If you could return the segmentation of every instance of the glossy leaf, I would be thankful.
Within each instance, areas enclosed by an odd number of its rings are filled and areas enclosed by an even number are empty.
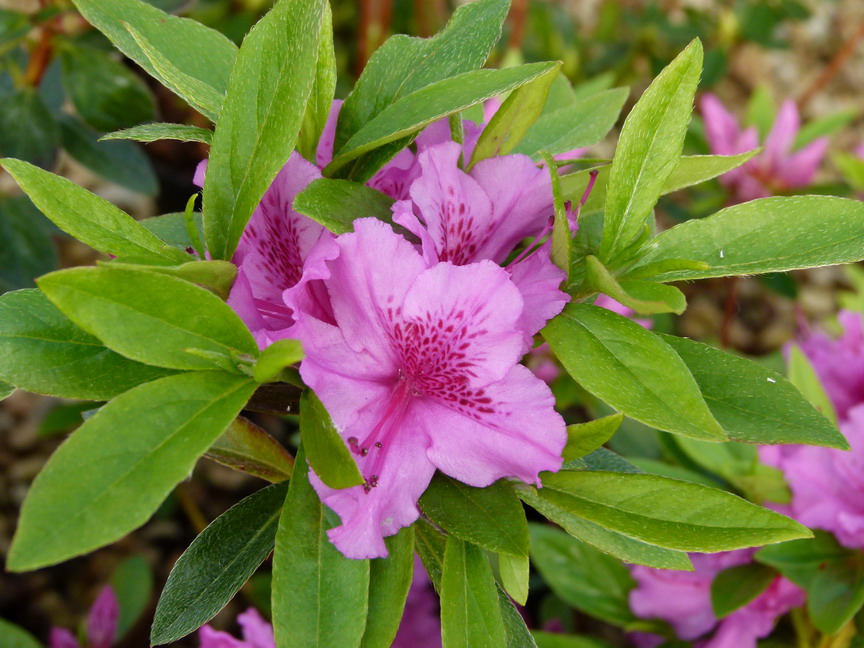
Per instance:
[[[392,218],[391,207],[394,201],[383,193],[359,183],[338,179],[321,178],[313,181],[297,195],[294,201],[294,209],[319,223],[335,234],[340,234],[353,231],[353,221],[358,218],[374,217],[391,224]]]
[[[590,615],[615,625],[625,626],[635,620],[627,601],[628,592],[635,584],[626,566],[614,558],[605,555],[561,531],[548,526],[531,523],[531,560],[552,590],[568,604]]]
[[[748,563],[726,569],[717,574],[711,584],[711,601],[714,614],[718,618],[722,618],[743,607],[751,602],[764,592],[773,582],[777,576],[777,572],[769,567],[756,563]]]
[[[120,538],[145,522],[178,482],[186,478],[197,460],[236,416],[254,390],[254,382],[245,377],[215,372],[193,372],[166,377],[134,388],[117,397],[91,417],[56,451],[32,485],[22,509],[18,528],[9,553],[7,568],[16,571],[30,570],[57,563],[96,549]]]
[[[513,151],[542,113],[552,83],[559,76],[561,62],[534,80],[518,88],[507,97],[483,130],[475,147],[468,167],[472,166],[481,160],[496,156],[505,155]]]
[[[563,154],[574,149],[593,145],[599,142],[611,129],[617,120],[629,92],[627,88],[616,88],[576,101],[569,105],[547,113],[540,117],[531,127],[513,152],[526,154],[538,159],[538,152],[544,150],[553,155]]]
[[[441,592],[441,632],[443,648],[501,648],[506,642],[502,616],[498,603],[497,590],[488,561],[482,550],[451,535],[447,539],[443,569]]]
[[[636,267],[671,259],[691,259],[708,263],[710,268],[700,270],[679,270],[659,274],[653,279],[664,282],[725,276],[757,274],[852,262],[864,259],[864,203],[856,200],[825,196],[794,196],[765,198],[729,207],[703,219],[695,219],[676,226],[658,235],[646,248],[646,254],[637,262]]]
[[[827,419],[784,377],[752,361],[688,339],[662,334],[661,338],[675,350],[691,371],[711,411],[731,439],[760,444],[795,443],[848,449],[848,443],[836,427]]]
[[[331,163],[325,169],[325,174],[331,175],[349,162],[374,149],[399,140],[418,131],[432,122],[501,94],[515,89],[547,73],[556,64],[550,63],[533,63],[512,68],[475,70],[434,83],[403,97],[383,110],[373,119],[361,127],[345,144]]]
[[[315,159],[318,142],[325,127],[333,102],[337,78],[337,66],[334,45],[332,17],[332,13],[329,3],[325,7],[325,12],[321,27],[321,33],[314,82],[306,108],[297,145],[298,151],[307,159],[315,163]]]
[[[302,345],[299,340],[285,338],[271,344],[263,350],[257,362],[253,367],[253,376],[260,384],[277,380],[285,368],[302,361],[304,355]]]
[[[485,488],[475,488],[457,481],[439,472],[434,477],[419,502],[420,508],[437,526],[462,539],[493,551],[526,556],[528,552],[528,532],[523,507],[507,482],[499,481]]]
[[[708,440],[724,440],[726,436],[703,400],[695,380],[682,360],[661,338],[628,319],[600,307],[570,303],[561,314],[549,322],[542,333],[565,368],[583,387],[626,415],[662,430]]]
[[[130,360],[108,349],[96,338],[79,328],[64,315],[38,290],[31,289],[6,293],[0,297],[0,380],[27,391],[65,398],[88,400],[108,400],[140,384],[172,374],[171,370],[153,367]]]
[[[346,559],[326,537],[326,530],[334,525],[329,521],[324,508],[308,480],[308,468],[304,451],[301,447],[278,528],[273,563],[273,620],[277,648],[305,648],[309,646],[358,646],[362,639],[367,612],[370,575],[369,561]]]
[[[19,158],[43,167],[48,167],[54,159],[59,142],[59,132],[57,123],[38,92],[32,89],[24,89],[0,97],[0,156]]]
[[[518,556],[499,552],[498,557],[499,572],[502,584],[507,593],[518,603],[522,606],[526,604],[529,592],[529,574],[530,568],[528,556]]]
[[[125,269],[132,269],[166,275],[196,284],[214,292],[226,300],[237,273],[237,266],[229,262],[223,261],[190,261],[177,265],[152,265],[135,263],[125,258],[120,258],[111,263],[115,265],[121,265]],[[188,256],[187,255],[187,260],[195,257]]]
[[[608,441],[620,426],[623,420],[623,415],[619,413],[584,423],[569,425],[567,428],[568,440],[562,454],[563,458],[567,461],[582,457],[599,448]]]
[[[396,535],[385,538],[389,557],[376,559],[370,562],[369,603],[364,633],[360,644],[361,648],[390,648],[401,622],[414,571],[414,526],[402,528]]]
[[[192,543],[174,565],[159,599],[150,635],[151,645],[162,645],[176,641],[196,630],[219,612],[234,596],[271,552],[275,542],[276,531],[288,488],[288,482],[266,487],[245,498],[214,520]]]
[[[537,493],[541,498],[594,523],[632,538],[659,546],[682,551],[715,552],[780,542],[791,539],[810,537],[810,531],[795,521],[746,501],[730,493],[696,484],[648,474],[582,471],[551,474],[543,477],[544,487]]]
[[[0,267],[0,293],[10,290],[33,287],[35,277],[55,269],[57,263],[57,254],[54,242],[48,231],[48,224],[26,196],[12,197],[0,196],[0,258],[4,259]]]
[[[152,76],[174,91],[180,93],[180,89],[172,87],[169,80],[162,77],[126,27],[130,26],[145,36],[155,50],[176,69],[208,86],[218,94],[224,95],[237,52],[236,46],[218,31],[209,28],[196,21],[172,16],[141,0],[112,0],[106,3],[101,0],[73,0],[75,5],[84,17],[107,36],[117,48],[141,66]],[[180,94],[196,109],[206,112],[196,96]]]
[[[4,158],[0,163],[13,177],[37,207],[62,230],[97,250],[117,256],[129,256],[149,258],[162,262],[169,261],[187,261],[188,256],[167,246],[128,215],[112,204],[64,178],[42,170],[24,161]]]
[[[294,459],[284,446],[262,429],[250,421],[239,416],[210,447],[205,454],[206,457],[228,467],[260,478],[272,482],[281,482],[289,479],[294,469]]]
[[[365,481],[350,451],[335,427],[325,407],[312,390],[306,390],[300,398],[300,432],[309,463],[315,473],[324,483],[332,488],[346,488],[363,484]]]
[[[280,0],[245,38],[232,71],[223,108],[213,138],[204,188],[204,213],[205,237],[210,254],[217,259],[230,259],[248,220],[266,190],[294,149],[314,80],[325,4],[324,0],[297,1]],[[278,59],[281,65],[272,65]]]
[[[702,45],[696,39],[653,81],[629,114],[623,126],[610,172],[603,239],[601,246],[601,260],[609,261],[627,247],[640,232],[669,177],[678,163],[693,104],[693,99],[702,69]]]
[[[189,353],[190,349],[229,356],[236,351],[256,356],[258,347],[248,330],[233,310],[215,295],[204,289],[177,278],[153,272],[127,268],[120,263],[95,267],[74,268],[45,275],[38,282],[41,289],[67,316],[110,348],[127,357],[144,363],[176,369],[212,369],[214,364],[199,356]]]
[[[131,140],[146,143],[163,140],[175,140],[187,142],[198,142],[210,145],[212,138],[212,130],[184,124],[162,123],[150,123],[112,132],[102,136],[99,141],[118,140]]]

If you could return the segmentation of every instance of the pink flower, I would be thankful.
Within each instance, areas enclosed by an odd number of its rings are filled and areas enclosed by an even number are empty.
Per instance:
[[[276,648],[275,640],[272,625],[265,620],[255,609],[251,608],[237,616],[237,620],[242,630],[243,639],[239,640],[227,633],[213,629],[208,624],[199,629],[200,648]]]
[[[111,648],[116,638],[119,613],[119,605],[112,586],[106,586],[102,590],[90,609],[86,625],[87,631],[87,641],[86,648]],[[49,641],[49,648],[81,648],[80,644],[72,633],[68,629],[54,627],[51,631]]]
[[[800,128],[800,116],[794,101],[788,100],[782,104],[773,127],[765,139],[763,151],[740,167],[724,174],[719,180],[731,191],[734,202],[744,202],[804,187],[810,184],[825,154],[828,144],[828,138],[819,138],[797,151],[792,150],[794,142]],[[733,155],[756,149],[759,145],[759,136],[756,128],[752,127],[742,130],[737,120],[712,93],[702,97],[701,105],[708,142],[713,153],[721,155]]]
[[[718,573],[728,568],[749,562],[753,549],[713,554],[691,554],[695,572],[683,572],[636,566],[630,570],[638,585],[630,592],[630,607],[639,618],[665,620],[671,625],[680,639],[691,641],[698,639],[716,629],[711,638],[698,643],[699,648],[755,648],[757,640],[770,634],[778,617],[804,602],[804,592],[785,579],[779,577],[755,600],[719,621],[714,615],[710,595],[711,584]],[[635,638],[639,646],[658,645],[654,635],[641,635]]]
[[[522,354],[524,331],[520,326],[524,299],[506,271],[487,260],[459,267],[445,261],[429,266],[413,246],[378,220],[355,220],[355,232],[320,242],[316,253],[322,262],[308,265],[308,276],[284,294],[286,303],[296,313],[295,336],[302,341],[306,355],[299,368],[304,381],[318,394],[347,444],[354,451],[366,484],[342,490],[329,489],[313,475],[313,484],[324,502],[340,516],[342,524],[328,532],[332,542],[349,558],[373,558],[387,555],[383,538],[414,522],[420,514],[415,504],[437,469],[461,481],[480,488],[504,477],[539,483],[538,472],[559,469],[566,435],[563,419],[554,411],[554,399],[548,387],[517,362]],[[331,308],[327,314],[315,314],[309,294],[317,285],[326,288]]]

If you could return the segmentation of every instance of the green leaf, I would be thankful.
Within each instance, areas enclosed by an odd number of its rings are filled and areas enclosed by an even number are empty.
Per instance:
[[[547,113],[540,117],[530,128],[513,152],[531,155],[536,161],[538,151],[545,150],[554,155],[560,154],[579,148],[596,144],[609,132],[616,122],[629,93],[628,88],[615,88],[576,101],[569,105]]]
[[[321,178],[313,181],[296,196],[293,205],[294,209],[319,223],[335,234],[340,234],[353,231],[353,220],[363,217],[374,217],[388,223],[392,223],[391,207],[394,201],[383,193],[359,183],[338,179]]]
[[[184,95],[182,89],[173,87],[170,80],[162,76],[125,26],[131,26],[146,38],[152,49],[174,68],[186,76],[197,80],[219,95],[224,95],[237,53],[237,47],[221,33],[193,20],[171,16],[147,3],[137,0],[112,0],[108,3],[101,0],[74,0],[74,4],[85,18],[107,36],[117,48],[141,66],[151,75],[189,102],[193,107],[206,114],[206,110],[194,95]]]
[[[32,27],[27,13],[5,9],[0,9],[0,44],[5,44],[19,39],[25,36],[31,31]]]
[[[304,356],[302,345],[299,340],[291,339],[281,339],[271,344],[263,350],[253,369],[253,377],[260,383],[271,382],[279,378],[285,368],[299,362]]]
[[[119,258],[110,263],[121,266],[125,269],[131,269],[172,276],[199,285],[213,291],[225,300],[228,296],[237,274],[237,266],[227,261],[190,261],[177,265],[153,265],[130,262],[125,258]],[[99,261],[98,265],[111,265]],[[187,259],[193,258],[187,255]]]
[[[385,538],[389,557],[376,559],[370,562],[369,604],[364,633],[360,646],[364,648],[389,648],[399,628],[411,584],[414,567],[414,526],[409,526],[401,529],[396,535]]]
[[[421,516],[414,525],[415,531],[415,550],[422,562],[425,569],[431,580],[436,591],[440,594],[441,588],[441,580],[447,536],[440,531]]]
[[[297,146],[298,150],[306,159],[316,163],[316,151],[318,143],[325,126],[332,107],[337,78],[337,66],[334,45],[332,18],[332,12],[328,2],[325,6],[324,18],[322,22],[319,48],[314,81],[305,112]]]
[[[83,46],[65,45],[61,52],[64,86],[79,116],[92,127],[103,132],[128,127],[155,118],[155,100],[144,82],[127,67],[101,50]]]
[[[432,122],[508,91],[513,90],[545,74],[554,67],[555,63],[534,63],[500,70],[484,69],[468,72],[434,83],[403,97],[386,108],[357,131],[346,143],[324,171],[325,175],[331,175],[349,162],[374,149],[404,138],[415,133]],[[368,178],[355,178],[362,181]]]
[[[158,192],[158,182],[147,158],[136,145],[129,142],[100,142],[98,133],[69,115],[61,115],[59,121],[60,131],[64,149],[79,162],[102,177],[137,192],[152,196]]]
[[[97,250],[117,256],[127,256],[151,258],[160,262],[188,260],[188,255],[168,247],[128,215],[110,203],[66,179],[45,171],[21,160],[3,159],[0,163],[13,177],[37,207],[62,230]]]
[[[13,92],[0,98],[0,156],[20,158],[37,165],[47,167],[52,164],[59,142],[59,132],[57,123],[38,92],[32,88]]]
[[[604,293],[640,314],[654,314],[672,312],[680,315],[686,308],[686,298],[680,290],[674,287],[641,280],[623,280],[619,282],[599,260],[592,255],[588,255],[585,260],[586,264],[586,281],[587,287],[593,290]]]
[[[288,489],[288,482],[267,486],[245,498],[218,517],[197,536],[173,567],[158,602],[150,636],[151,645],[162,645],[176,641],[196,630],[216,615],[234,596],[274,548],[277,527]]]
[[[4,619],[0,619],[0,644],[6,648],[42,648],[42,645],[28,632],[22,628]]]
[[[716,552],[773,543],[811,536],[810,531],[795,521],[755,505],[727,492],[688,482],[643,473],[563,472],[543,476],[544,487],[537,493],[540,497],[576,515],[629,537],[662,547],[681,551]]]
[[[560,177],[553,158],[548,152],[542,150],[540,154],[550,175],[553,198],[554,216],[553,229],[551,237],[551,256],[553,263],[565,272],[564,285],[569,284],[571,261],[573,254],[573,239],[570,229],[569,220],[562,193]]]
[[[505,155],[513,151],[542,113],[551,85],[558,75],[562,64],[558,62],[555,66],[531,82],[516,89],[508,96],[483,130],[475,147],[468,168],[481,160],[496,156]]]
[[[153,571],[145,558],[139,554],[127,559],[118,566],[113,573],[110,580],[119,604],[119,614],[117,630],[117,640],[121,640],[150,607],[154,588],[153,577]]]
[[[823,416],[831,421],[836,427],[837,419],[836,412],[810,361],[797,344],[793,344],[788,347],[787,370],[789,382],[797,388],[801,393]]]
[[[837,151],[831,157],[832,161],[841,173],[845,181],[850,184],[853,189],[858,192],[864,191],[864,160],[851,153],[841,152]]]
[[[760,140],[764,139],[771,130],[776,118],[777,111],[777,107],[770,88],[764,84],[760,84],[753,93],[748,103],[745,124],[748,126],[756,126],[758,131]]]
[[[619,413],[584,423],[567,426],[568,440],[562,454],[565,461],[583,457],[599,448],[608,441],[620,426],[623,420],[623,415]]]
[[[314,81],[325,4],[324,0],[295,1],[281,0],[246,36],[231,74],[223,109],[214,134],[204,188],[204,213],[205,237],[209,251],[215,259],[230,259],[249,218],[266,190],[293,151]]]
[[[116,140],[131,140],[146,143],[163,140],[175,140],[187,142],[198,142],[210,145],[212,138],[213,131],[206,129],[183,124],[163,123],[149,123],[109,133],[101,137],[99,141]]]
[[[449,536],[446,543],[441,590],[441,632],[443,648],[500,648],[506,644],[505,632],[496,587],[489,564],[482,550],[453,536]]]
[[[844,128],[859,117],[860,110],[856,108],[852,108],[843,110],[812,120],[807,123],[798,131],[793,144],[793,150],[797,150],[806,146],[818,138],[832,136]]]
[[[688,339],[662,334],[662,339],[675,350],[691,371],[711,411],[731,439],[760,444],[790,443],[816,445],[848,450],[848,443],[835,425],[818,412],[791,383],[782,376],[752,361]]]
[[[726,436],[703,400],[695,380],[682,360],[661,338],[628,319],[599,307],[571,302],[561,314],[549,322],[543,331],[544,336],[565,368],[583,387],[626,415],[662,430],[708,440],[724,440]]]
[[[140,220],[139,224],[156,236],[166,244],[183,250],[185,255],[186,248],[194,247],[187,227],[185,212],[165,214]],[[203,236],[203,220],[200,212],[194,212],[193,217],[199,236]],[[188,254],[186,260],[188,261]]]
[[[529,578],[530,566],[528,556],[520,556],[504,553],[498,553],[498,560],[499,570],[502,584],[507,593],[518,603],[522,606],[526,604],[529,592]]]
[[[7,568],[14,571],[31,570],[60,562],[96,549],[116,540],[146,522],[176,484],[188,476],[196,461],[235,417],[254,391],[254,382],[245,377],[215,372],[194,372],[171,376],[138,386],[112,400],[84,423],[54,454],[34,482],[23,505],[18,528],[9,553]]]
[[[722,175],[742,165],[760,153],[762,149],[758,148],[751,151],[734,155],[704,155],[682,156],[664,184],[662,191],[662,196],[692,186],[700,184],[708,180]]]
[[[627,567],[617,560],[605,555],[561,531],[548,526],[531,523],[530,527],[531,539],[531,560],[553,592],[571,606],[594,617],[615,625],[626,626],[635,620],[627,600],[629,591],[635,584]]]
[[[334,152],[338,153],[348,140],[389,106],[406,96],[431,84],[481,67],[498,39],[509,7],[509,0],[480,0],[459,7],[443,30],[432,38],[422,39],[399,35],[392,36],[371,57],[352,91],[347,97],[341,109],[337,128]]]
[[[309,646],[358,646],[362,639],[368,608],[370,565],[368,560],[352,560],[344,557],[327,538],[326,530],[334,525],[328,523],[324,508],[308,480],[308,468],[305,454],[301,446],[278,528],[273,563],[273,622],[277,648],[305,648]]]
[[[647,253],[637,262],[636,267],[671,259],[693,259],[707,263],[710,267],[703,270],[679,270],[659,274],[654,279],[662,282],[775,272],[859,261],[864,257],[864,205],[861,201],[825,196],[797,196],[760,199],[726,208],[707,218],[688,221],[661,233],[646,247]]]
[[[288,480],[293,472],[294,459],[284,446],[262,429],[243,417],[238,417],[210,447],[205,454],[206,457],[228,467],[274,483]]]
[[[31,289],[5,293],[0,298],[0,380],[27,391],[65,398],[88,400],[108,400],[140,384],[172,374],[170,370],[153,367],[130,360],[108,349],[97,339],[79,328],[64,316],[39,290]]]
[[[655,79],[636,104],[624,123],[610,173],[601,254],[601,260],[610,261],[626,248],[641,231],[672,172],[678,163],[693,104],[693,99],[702,69],[702,46],[696,39]]]
[[[34,287],[34,278],[52,270],[57,266],[57,252],[51,236],[41,224],[47,225],[42,216],[26,196],[11,197],[0,196],[0,258],[4,259],[0,267],[0,293],[16,289]]]
[[[537,511],[560,526],[570,535],[604,553],[629,563],[664,569],[692,570],[692,565],[686,553],[655,546],[626,536],[584,519],[573,513],[568,509],[550,501],[542,496],[544,488],[537,491],[533,489],[520,489],[518,493],[519,497]]]
[[[525,621],[520,613],[500,586],[497,589],[499,606],[504,627],[506,641],[505,648],[538,648],[533,638],[530,631],[527,627]]]
[[[0,401],[4,400],[10,396],[16,389],[15,387],[9,384],[0,381]]]
[[[212,363],[187,351],[193,349],[230,356],[235,351],[257,356],[258,347],[248,330],[231,308],[215,295],[202,288],[177,278],[153,272],[126,268],[120,264],[75,268],[44,275],[38,282],[41,289],[66,315],[85,330],[100,339],[109,348],[133,360],[174,369],[213,369]]]
[[[527,524],[521,503],[507,482],[499,481],[485,488],[475,488],[457,481],[439,472],[434,477],[419,502],[420,508],[437,526],[462,539],[493,551],[519,555],[527,555],[529,547]]]
[[[306,390],[300,398],[300,431],[309,462],[316,474],[327,486],[337,489],[346,488],[363,484],[365,481],[350,451],[332,422],[326,409],[312,390]]]
[[[758,563],[748,563],[726,569],[717,574],[711,584],[711,600],[713,611],[716,617],[721,619],[726,616],[750,603],[766,590],[773,582],[778,575],[774,569]]]

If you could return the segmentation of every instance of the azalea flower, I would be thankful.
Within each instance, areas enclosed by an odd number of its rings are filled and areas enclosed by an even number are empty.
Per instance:
[[[300,366],[301,377],[323,401],[342,437],[355,454],[365,484],[334,491],[312,475],[313,484],[323,501],[341,517],[342,525],[327,532],[332,542],[349,558],[372,558],[388,555],[383,538],[414,522],[419,515],[416,503],[437,469],[469,485],[482,487],[504,477],[540,484],[538,472],[559,469],[566,435],[563,419],[554,411],[554,398],[546,385],[518,362],[523,350],[525,331],[520,328],[524,299],[507,271],[487,260],[461,266],[445,261],[429,265],[411,244],[376,219],[358,219],[354,231],[331,240],[321,239],[303,279],[285,293],[285,301],[297,319],[292,333],[302,341],[306,355]],[[323,287],[329,297],[329,309],[320,308],[310,293]]]
[[[241,628],[243,640],[237,639],[228,633],[216,630],[208,625],[201,627],[199,631],[200,648],[276,648],[273,627],[254,608],[250,608],[238,615],[237,621]]]
[[[811,182],[823,159],[828,145],[828,138],[819,138],[797,151],[793,151],[794,142],[800,128],[800,115],[794,102],[788,99],[781,106],[772,129],[765,139],[762,152],[743,165],[721,176],[720,181],[732,194],[733,201],[738,203],[769,196],[808,186]],[[760,145],[756,126],[742,130],[737,120],[712,93],[702,97],[701,106],[707,137],[712,153],[720,155],[733,155],[753,150]]]
[[[804,445],[785,446],[781,449],[760,448],[761,459],[783,471],[792,493],[792,500],[786,512],[804,525],[832,532],[841,544],[850,548],[864,548],[864,323],[860,314],[842,310],[839,316],[845,335],[835,340],[818,331],[807,333],[800,341],[800,347],[811,362],[837,413],[839,428],[850,443],[851,451]]]
[[[805,599],[804,591],[780,576],[756,599],[720,620],[715,617],[711,602],[711,584],[719,572],[731,567],[748,563],[754,550],[740,550],[715,554],[690,554],[695,571],[689,572],[656,569],[642,566],[632,567],[631,573],[637,584],[628,596],[631,609],[639,618],[664,620],[670,624],[680,639],[690,641],[705,638],[694,644],[698,648],[756,648],[757,640],[770,634],[778,618],[790,610],[803,604]],[[659,646],[665,640],[655,635],[641,634],[633,638],[641,648]],[[714,631],[710,638],[703,637]]]
[[[84,648],[111,648],[116,639],[119,610],[119,605],[114,591],[111,586],[106,586],[102,590],[90,609],[86,624],[87,634],[87,641]],[[51,630],[49,641],[49,648],[82,648],[74,634],[67,629],[55,627]]]

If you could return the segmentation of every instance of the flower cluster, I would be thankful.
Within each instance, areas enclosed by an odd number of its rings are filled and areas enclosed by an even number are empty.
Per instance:
[[[414,522],[419,514],[416,504],[436,469],[473,486],[483,487],[505,477],[539,484],[539,472],[559,469],[566,432],[549,387],[518,362],[546,321],[561,310],[569,297],[558,289],[564,275],[551,261],[548,244],[508,261],[523,238],[543,236],[553,212],[550,174],[522,154],[485,159],[466,172],[461,167],[478,139],[480,128],[466,121],[464,143],[452,142],[447,121],[433,124],[418,137],[414,149],[401,152],[368,183],[394,198],[393,221],[408,230],[416,242],[399,235],[389,224],[372,218],[355,219],[353,232],[335,236],[293,209],[295,195],[316,178],[331,156],[338,104],[318,145],[317,167],[294,153],[266,193],[246,227],[233,260],[240,270],[228,302],[250,327],[261,347],[287,337],[301,340],[305,353],[300,375],[324,403],[345,442],[354,453],[365,484],[336,491],[312,475],[312,482],[323,501],[339,515],[343,524],[329,532],[331,540],[349,558],[371,558],[387,555],[383,538]]]
[[[828,138],[820,137],[799,150],[793,150],[795,140],[800,128],[800,115],[794,102],[788,99],[781,106],[772,129],[765,138],[762,151],[743,165],[721,176],[720,181],[731,193],[733,202],[744,202],[773,195],[808,186],[811,182],[824,157],[828,144]],[[707,138],[712,153],[720,155],[734,155],[753,150],[760,146],[758,131],[755,126],[742,130],[735,116],[725,108],[718,98],[712,94],[707,94],[702,98],[701,105]]]

